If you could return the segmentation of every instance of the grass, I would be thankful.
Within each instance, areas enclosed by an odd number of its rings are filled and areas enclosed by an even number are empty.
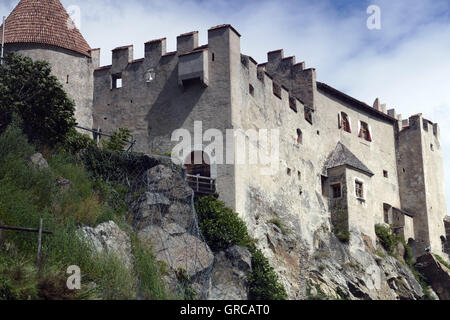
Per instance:
[[[43,235],[41,269],[37,270],[35,265],[37,246],[37,237],[35,233],[13,232],[4,232],[6,245],[0,251],[0,299],[134,299],[141,290],[143,298],[154,299],[163,299],[167,297],[161,282],[159,270],[154,257],[149,250],[139,246],[133,248],[136,255],[135,268],[128,269],[119,258],[111,254],[107,255],[97,253],[85,242],[81,240],[77,230],[82,225],[94,226],[105,221],[114,220],[120,227],[125,224],[126,205],[123,199],[125,190],[93,178],[90,174],[76,158],[68,154],[56,154],[46,151],[49,168],[41,170],[34,168],[28,161],[29,156],[36,151],[34,146],[30,145],[19,129],[10,126],[0,137],[0,216],[2,223],[15,226],[37,228],[40,218],[44,218],[44,229],[53,231],[54,235]],[[67,268],[72,265],[80,266],[82,277],[82,289],[78,291],[66,290]],[[59,176],[72,181],[69,190],[63,190],[54,183]]]
[[[436,259],[437,260],[447,268],[450,269],[450,264],[446,261],[439,255],[437,254],[433,254]]]
[[[274,218],[268,221],[268,222],[278,227],[281,231],[283,235],[287,235],[291,233],[291,230],[287,228],[282,220],[278,218]]]

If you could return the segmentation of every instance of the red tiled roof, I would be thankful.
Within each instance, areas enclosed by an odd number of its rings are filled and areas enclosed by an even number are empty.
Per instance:
[[[73,27],[73,22],[59,0],[21,0],[6,20],[5,39],[5,43],[34,43],[52,45],[80,53],[90,57],[90,47],[77,28]],[[0,40],[1,38],[3,25],[0,28]]]

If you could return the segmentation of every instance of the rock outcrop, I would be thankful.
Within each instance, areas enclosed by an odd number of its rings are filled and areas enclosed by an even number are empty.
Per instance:
[[[436,259],[432,254],[428,253],[417,258],[416,267],[420,272],[424,274],[428,281],[431,285],[433,289],[441,300],[450,300],[450,270]]]
[[[134,230],[142,241],[152,247],[157,259],[165,263],[169,268],[170,274],[166,277],[166,281],[172,290],[177,290],[178,284],[177,275],[181,271],[188,276],[199,297],[206,298],[209,277],[214,261],[214,255],[200,233],[194,208],[193,191],[186,183],[181,173],[172,166],[162,162],[151,168],[145,174],[145,189],[137,199],[131,203],[130,219]]]
[[[121,230],[112,220],[98,225],[96,228],[86,227],[82,227],[80,230],[83,236],[88,242],[92,244],[97,253],[113,254],[123,261],[126,267],[132,268],[133,264],[133,259],[131,241],[127,233]]]
[[[45,169],[49,167],[48,163],[41,153],[35,153],[29,159],[32,165],[39,169]]]
[[[247,276],[252,270],[251,260],[252,256],[249,250],[245,248],[237,246],[234,246],[224,251],[221,251],[215,254],[215,259],[213,268],[211,273],[210,284],[208,295],[208,300],[248,300],[248,289]]]

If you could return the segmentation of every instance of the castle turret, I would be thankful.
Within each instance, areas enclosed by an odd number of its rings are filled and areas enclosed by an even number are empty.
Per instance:
[[[18,53],[36,60],[44,60],[50,63],[53,73],[63,85],[70,98],[74,99],[76,106],[75,118],[80,125],[91,128],[92,122],[93,78],[93,70],[99,66],[99,49],[91,49],[71,19],[59,0],[21,0],[5,21],[5,51]],[[3,30],[3,24],[0,28],[0,35]]]
[[[433,252],[439,253],[444,250],[443,246],[446,238],[444,219],[447,215],[446,208],[443,165],[438,125],[423,118],[420,113],[403,122],[403,129],[399,132],[398,151],[398,167],[400,192],[402,208],[414,215],[414,230],[417,250],[416,254],[420,255],[426,247],[430,247]]]

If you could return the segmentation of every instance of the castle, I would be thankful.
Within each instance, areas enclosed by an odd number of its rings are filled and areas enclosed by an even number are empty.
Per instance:
[[[212,181],[221,198],[249,223],[257,223],[261,212],[275,211],[298,216],[303,234],[310,235],[326,221],[330,220],[331,213],[338,208],[347,212],[349,231],[363,233],[375,241],[375,224],[389,224],[413,246],[417,255],[428,247],[435,253],[449,252],[444,220],[447,215],[439,126],[417,114],[405,119],[393,109],[388,110],[378,99],[370,106],[316,79],[316,70],[296,61],[295,57],[284,57],[283,50],[268,52],[268,62],[260,64],[240,51],[240,34],[231,25],[219,25],[208,30],[208,43],[200,46],[197,31],[178,35],[176,52],[166,52],[166,38],[146,42],[144,59],[134,60],[133,46],[122,46],[112,50],[112,65],[100,66],[100,49],[92,49],[77,29],[70,26],[69,17],[59,0],[21,0],[6,20],[5,39],[6,52],[14,51],[29,57],[48,61],[69,95],[76,103],[76,118],[80,126],[109,132],[123,126],[130,129],[136,142],[135,150],[145,152],[170,152],[177,143],[170,138],[175,129],[184,128],[194,134],[194,122],[202,121],[203,130],[214,128],[226,135],[226,129],[258,130],[263,129],[279,129],[279,171],[274,175],[261,175],[261,165],[204,163],[187,167],[193,177],[200,175]],[[200,141],[195,150],[206,154],[205,158],[214,158]],[[227,157],[238,157],[232,152]],[[314,238],[305,240],[313,244]]]

